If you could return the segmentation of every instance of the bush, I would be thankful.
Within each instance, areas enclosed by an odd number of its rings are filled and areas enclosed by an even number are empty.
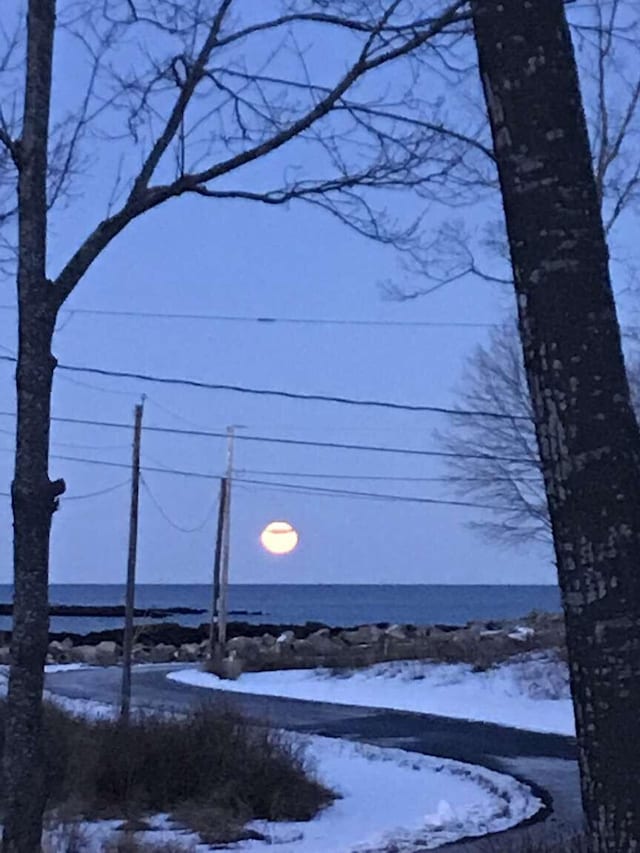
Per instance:
[[[236,837],[243,824],[252,819],[287,820],[307,820],[331,800],[333,795],[317,781],[309,771],[302,749],[285,735],[246,723],[241,718],[203,708],[183,717],[136,716],[127,726],[115,720],[88,720],[71,717],[53,706],[46,709],[46,764],[48,808],[66,816],[79,815],[90,817],[132,817],[162,812],[191,817],[206,826],[209,835],[215,835],[214,823],[224,828],[223,835]]]

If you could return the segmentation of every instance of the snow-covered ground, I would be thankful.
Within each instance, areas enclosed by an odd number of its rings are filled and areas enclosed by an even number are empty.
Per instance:
[[[340,673],[325,669],[245,673],[236,681],[222,681],[215,676],[192,668],[170,673],[167,678],[183,683],[209,688],[353,705],[398,709],[501,724],[529,730],[573,735],[575,731],[566,664],[552,654],[538,652],[518,657],[486,671],[476,672],[467,664],[442,664],[420,661],[398,661]]]
[[[507,829],[534,815],[543,805],[528,787],[509,776],[472,765],[394,749],[382,748],[312,735],[304,739],[311,767],[322,781],[341,796],[310,822],[255,822],[250,825],[265,836],[265,841],[247,841],[229,845],[228,849],[240,853],[264,853],[274,847],[281,853],[374,853],[391,850],[397,853],[410,853],[418,849],[432,849],[463,837],[478,836]],[[341,678],[314,671],[245,675],[231,686],[253,692],[276,692],[280,695],[303,695],[274,689],[274,680],[256,689],[255,678],[305,675],[305,685],[325,685],[320,694],[301,697],[394,707],[390,702],[371,702],[368,694],[356,699],[357,689],[346,698],[333,698],[326,686],[376,682],[387,699],[391,697],[383,686],[416,684],[428,691],[436,682],[442,687],[460,682],[476,694],[473,707],[478,707],[477,687],[467,681],[473,676],[468,667],[440,667],[437,679],[431,670],[435,665],[404,662],[376,667]],[[171,841],[190,851],[209,849],[197,843],[197,836],[177,830],[164,814],[150,820],[155,830],[135,836],[151,843]],[[117,821],[103,821],[95,823],[83,822],[78,827],[86,853],[99,853],[116,831]],[[71,713],[94,717],[113,713],[115,709],[95,702],[49,697]],[[170,674],[178,680],[196,681],[228,689],[230,685],[192,669]],[[509,667],[510,684],[519,683],[514,663]],[[549,690],[548,661],[538,661],[547,678],[545,690]],[[528,677],[529,693],[535,695],[534,681]],[[530,659],[525,669],[529,676],[532,672]],[[561,677],[556,685],[563,690]],[[539,703],[552,700],[530,699]]]
[[[309,759],[319,778],[342,796],[309,822],[278,822],[256,821],[249,825],[265,836],[265,841],[252,840],[229,845],[227,849],[241,853],[263,853],[274,848],[283,853],[378,853],[384,850],[406,853],[419,849],[430,849],[466,836],[478,836],[507,829],[534,815],[542,805],[527,786],[506,775],[459,762],[434,758],[396,749],[386,749],[323,737],[313,736],[305,739]],[[166,816],[161,815],[148,821],[157,829],[136,836],[149,842],[172,841],[192,850],[196,848],[196,836],[173,830]],[[97,853],[114,833],[118,822],[104,821],[92,824],[87,822],[80,825],[86,853]]]

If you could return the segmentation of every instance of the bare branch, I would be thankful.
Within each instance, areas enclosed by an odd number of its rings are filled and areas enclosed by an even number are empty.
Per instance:
[[[276,151],[289,142],[301,136],[336,108],[345,94],[368,73],[413,52],[460,19],[464,0],[458,0],[425,27],[407,37],[398,45],[388,49],[383,39],[381,50],[377,42],[398,5],[399,0],[389,4],[385,12],[371,29],[357,58],[334,86],[295,120],[278,122],[274,131],[256,144],[200,170],[188,172],[181,170],[177,178],[169,183],[149,187],[150,179],[158,168],[163,155],[174,140],[200,82],[206,78],[206,65],[217,42],[224,18],[233,0],[223,0],[208,31],[205,42],[194,63],[182,58],[185,74],[179,81],[177,98],[161,131],[157,136],[135,180],[127,200],[119,212],[103,220],[73,256],[56,279],[55,290],[58,305],[62,304],[95,258],[126,225],[139,215],[171,199],[187,193],[222,197],[221,192],[210,188],[210,183]],[[370,168],[336,179],[322,180],[297,186],[294,193],[288,187],[275,193],[258,193],[255,199],[268,203],[281,203],[292,198],[327,193],[360,183],[373,186],[376,182],[368,179],[377,173]],[[390,168],[377,174],[378,183],[391,186],[393,169],[399,166],[392,163]],[[251,191],[247,191],[243,197],[251,198]]]

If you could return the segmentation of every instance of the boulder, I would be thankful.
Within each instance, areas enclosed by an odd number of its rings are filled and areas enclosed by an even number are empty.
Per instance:
[[[258,649],[260,643],[259,639],[242,636],[237,636],[226,642],[226,650],[229,652],[235,651],[239,656],[245,656],[250,654]]]
[[[70,663],[72,659],[70,652],[71,646],[69,646],[63,642],[53,640],[53,641],[49,643],[47,661],[50,663]]]
[[[96,661],[99,665],[106,666],[111,666],[116,665],[119,659],[119,646],[113,641],[102,641],[95,646],[96,657]]]
[[[200,645],[196,643],[186,643],[181,645],[177,652],[177,657],[178,661],[191,662],[197,661],[201,656]]]
[[[211,663],[207,665],[207,670],[222,679],[231,680],[236,680],[242,674],[243,670],[242,660],[240,659],[235,651],[231,651],[229,654],[220,660]]]
[[[275,646],[277,641],[273,635],[268,633],[264,633],[260,639],[262,646],[269,648]]]
[[[135,663],[146,663],[150,662],[151,656],[149,647],[145,646],[146,645],[139,643],[135,643],[132,649],[132,661]]]
[[[165,663],[173,661],[175,659],[177,651],[176,646],[170,644],[160,643],[150,648],[149,658],[152,663]]]
[[[405,641],[408,639],[406,627],[398,624],[394,624],[385,629],[384,634],[387,637],[391,639],[401,641]]]
[[[303,657],[315,656],[317,653],[312,644],[306,639],[298,639],[293,641],[293,650],[294,654]]]
[[[295,633],[291,630],[286,630],[279,635],[276,640],[276,645],[291,645],[295,638]]]
[[[383,631],[375,625],[363,625],[353,630],[341,632],[341,637],[347,644],[352,646],[359,645],[372,645],[378,642],[383,635]]]
[[[344,649],[344,645],[331,639],[329,632],[318,631],[308,637],[306,641],[315,654],[323,656],[337,653],[342,649]]]
[[[81,645],[79,646],[74,646],[69,653],[72,661],[75,662],[91,665],[97,665],[98,662],[97,657],[96,647],[89,645]]]

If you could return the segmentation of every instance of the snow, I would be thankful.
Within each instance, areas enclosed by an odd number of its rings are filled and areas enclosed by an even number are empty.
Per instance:
[[[325,669],[245,673],[236,681],[221,680],[215,676],[192,668],[170,673],[167,677],[175,681],[200,687],[253,694],[262,694],[325,702],[411,711],[500,724],[535,731],[574,735],[575,729],[566,664],[551,653],[538,652],[519,656],[489,670],[477,672],[468,664],[445,664],[422,661],[401,661],[379,664],[363,669],[341,672]]]
[[[228,845],[228,849],[237,853],[265,853],[274,846],[283,853],[374,853],[392,849],[397,853],[411,853],[417,849],[432,849],[464,837],[479,836],[507,829],[534,815],[543,805],[526,785],[507,775],[476,766],[406,751],[317,736],[289,735],[303,740],[311,769],[321,781],[339,794],[339,798],[309,822],[279,822],[255,821],[249,825],[266,837],[263,841],[251,840]],[[170,841],[190,851],[207,849],[194,834],[174,827],[167,815],[157,815],[150,819],[152,830],[135,834],[137,839],[153,843]],[[108,840],[118,836],[119,821],[81,821],[75,827],[86,853],[102,852]],[[364,671],[365,682],[420,684],[433,675],[425,676],[425,664],[402,662],[386,666],[375,675]],[[50,694],[46,697],[71,713],[96,718],[117,713],[114,707],[86,700],[70,699]],[[329,677],[327,673],[290,671],[271,675],[307,675],[309,684],[337,685],[350,683],[357,673],[348,678]],[[53,846],[62,846],[74,828],[68,825],[47,831]],[[170,674],[183,682],[188,676],[217,680],[193,669]],[[442,683],[454,684],[465,668],[450,667],[449,679],[439,676]],[[78,668],[66,665],[60,669]]]
[[[507,829],[534,815],[542,805],[528,787],[508,776],[471,765],[409,752],[315,736],[308,739],[307,753],[315,761],[319,778],[343,796],[309,822],[283,824],[256,822],[250,825],[266,836],[266,842],[248,841],[233,845],[233,849],[245,853],[259,853],[272,845],[284,853],[373,853],[382,849],[392,849],[398,853],[408,853],[417,849],[431,849],[467,836],[478,836]]]
[[[281,853],[378,853],[382,849],[392,849],[398,853],[408,853],[417,849],[431,849],[466,836],[478,836],[507,829],[534,815],[542,805],[527,786],[506,775],[459,762],[439,759],[397,749],[388,749],[317,736],[303,738],[310,763],[321,780],[341,796],[310,822],[279,822],[255,821],[248,825],[265,836],[263,841],[251,840],[228,845],[228,849],[237,853],[264,853],[274,847]],[[194,850],[197,836],[174,829],[167,815],[157,815],[149,820],[154,830],[137,834],[138,840],[151,842],[172,841]],[[117,829],[118,821],[83,822],[78,827],[88,853],[98,853]]]

